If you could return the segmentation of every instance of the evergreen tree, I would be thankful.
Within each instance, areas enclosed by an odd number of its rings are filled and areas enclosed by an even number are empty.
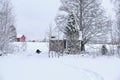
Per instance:
[[[79,40],[78,41],[79,37],[79,32],[76,28],[76,24],[75,19],[73,14],[70,14],[68,18],[67,25],[66,25],[64,33],[66,37],[67,47],[67,48],[70,54],[71,52],[73,54],[74,52],[74,54],[79,52],[79,42],[78,44]]]

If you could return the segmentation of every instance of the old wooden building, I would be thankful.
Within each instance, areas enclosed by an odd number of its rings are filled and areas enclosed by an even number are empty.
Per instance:
[[[61,52],[61,54],[64,50],[65,48],[66,50],[66,40],[50,40],[49,43],[49,51]]]

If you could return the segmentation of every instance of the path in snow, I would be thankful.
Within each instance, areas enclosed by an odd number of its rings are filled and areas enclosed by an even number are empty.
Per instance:
[[[70,64],[69,66],[68,64],[67,66],[60,63],[61,62],[55,59],[57,58],[52,59],[46,58],[30,57],[22,56],[10,56],[6,57],[0,58],[0,73],[2,77],[2,79],[0,80],[103,80],[100,75],[96,74],[98,73],[93,73],[93,72],[78,68],[78,69],[71,68]]]
[[[81,68],[73,65],[67,64],[59,60],[56,61],[59,62],[59,63],[72,69],[74,69],[85,75],[87,75],[85,76],[89,79],[87,80],[104,80],[104,79],[101,75],[96,72],[91,71],[86,69]]]

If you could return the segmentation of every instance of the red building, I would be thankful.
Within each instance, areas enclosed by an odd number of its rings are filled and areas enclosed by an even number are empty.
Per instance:
[[[17,37],[17,42],[25,42],[26,41],[26,37],[23,35]]]

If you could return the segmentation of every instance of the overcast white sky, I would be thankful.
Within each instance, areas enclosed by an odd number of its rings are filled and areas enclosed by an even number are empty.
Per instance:
[[[54,20],[55,17],[58,11],[58,9],[60,5],[60,4],[59,0],[12,0],[12,1],[14,8],[16,16],[16,23],[17,31],[18,35],[20,35],[24,34],[27,38],[28,39],[36,40],[37,38],[37,40],[40,39],[40,40],[44,38],[46,32],[47,32],[49,25],[49,24],[53,24]],[[103,0],[104,4],[103,5],[105,6],[109,13],[114,14],[111,11],[110,7],[111,9],[111,7],[108,1],[109,0]]]
[[[16,23],[17,31],[18,35],[20,35],[24,34],[27,38],[28,39],[43,39],[45,35],[45,32],[47,32],[49,24],[53,23],[54,21],[54,19],[57,13],[59,5],[59,0],[12,0],[16,16],[16,21],[17,19]]]

